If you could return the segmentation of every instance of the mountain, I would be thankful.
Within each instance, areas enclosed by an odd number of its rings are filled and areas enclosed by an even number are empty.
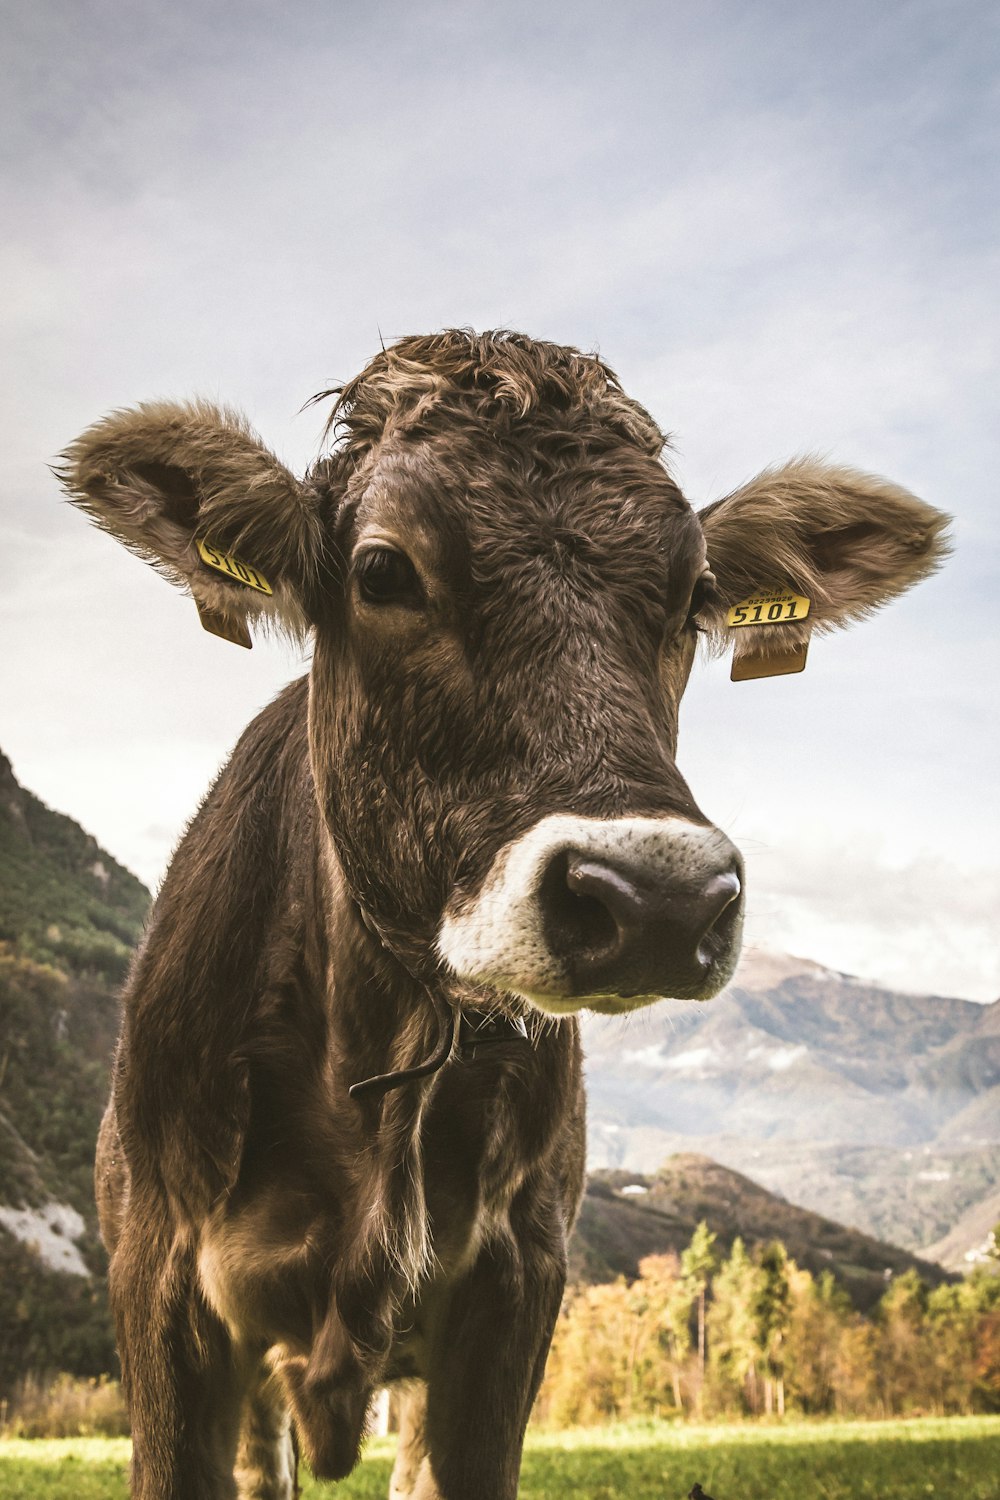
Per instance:
[[[890,1277],[914,1268],[926,1282],[936,1286],[948,1278],[942,1268],[786,1201],[745,1176],[695,1152],[673,1154],[652,1177],[622,1170],[591,1173],[579,1221],[570,1246],[572,1281],[608,1281],[619,1275],[635,1278],[642,1256],[672,1252],[679,1255],[687,1246],[699,1221],[704,1220],[717,1238],[717,1248],[728,1254],[737,1235],[751,1248],[779,1238],[793,1259],[816,1276],[830,1270],[861,1311],[868,1311],[878,1302]]]
[[[19,954],[67,972],[97,976],[118,984],[124,977],[132,949],[142,929],[151,896],[144,886],[67,816],[53,811],[17,783],[9,759],[0,751],[0,941],[13,945]]]
[[[1000,1188],[996,1188],[970,1207],[946,1235],[926,1250],[927,1257],[953,1271],[965,1271],[971,1266],[990,1259],[995,1248],[995,1232],[1000,1222]]]
[[[151,898],[145,888],[69,818],[54,812],[18,784],[8,760],[0,754],[0,1396],[26,1369],[57,1368],[93,1375],[115,1367],[105,1288],[106,1259],[98,1238],[92,1186],[94,1140],[107,1093],[110,1060],[118,1027],[117,993]]]
[[[625,1168],[648,1173],[677,1150],[703,1153],[797,1203],[915,1252],[940,1243],[963,1218],[1000,1188],[1000,1002],[985,1006],[946,997],[903,994],[788,956],[750,954],[723,995],[703,1005],[669,1001],[622,1019],[587,1017],[584,1028],[589,1094],[589,1156],[591,1169]]]

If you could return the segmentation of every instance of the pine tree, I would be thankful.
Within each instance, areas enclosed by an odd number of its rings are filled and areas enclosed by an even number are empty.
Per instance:
[[[778,1241],[772,1241],[757,1252],[756,1260],[761,1274],[752,1308],[757,1342],[764,1374],[764,1410],[769,1416],[775,1411],[783,1417],[785,1406],[784,1371],[784,1353],[791,1317],[790,1263],[784,1245]]]

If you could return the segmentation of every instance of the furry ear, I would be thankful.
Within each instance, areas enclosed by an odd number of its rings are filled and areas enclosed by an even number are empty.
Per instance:
[[[322,567],[323,539],[316,498],[262,444],[243,416],[230,409],[199,401],[188,403],[153,402],[113,413],[87,430],[65,451],[55,471],[71,501],[170,580],[190,590],[208,627],[248,645],[247,619],[271,621],[294,636],[303,636],[310,625],[303,605]],[[243,574],[213,567],[198,550],[201,541],[212,554],[237,559],[269,587],[270,593],[243,582]]]
[[[862,472],[803,458],[764,473],[700,513],[710,565],[717,582],[717,601],[701,611],[699,620],[722,650],[733,640],[736,657],[784,652],[805,644],[811,629],[822,633],[862,618],[937,570],[951,549],[945,534],[949,518],[898,486]],[[747,628],[727,627],[727,612],[747,596],[769,589],[793,592],[811,601],[806,621]]]

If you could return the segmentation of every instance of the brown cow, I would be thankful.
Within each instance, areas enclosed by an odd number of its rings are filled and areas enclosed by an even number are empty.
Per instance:
[[[146,1500],[292,1496],[296,1483],[291,1421],[317,1475],[342,1477],[356,1464],[372,1390],[389,1381],[409,1384],[392,1492],[400,1500],[510,1500],[517,1488],[522,1439],[564,1287],[566,1242],[582,1189],[584,1107],[576,1011],[627,1012],[660,996],[707,999],[732,975],[740,940],[743,871],[737,850],[700,812],[675,764],[677,713],[700,631],[725,640],[727,610],[762,585],[809,598],[810,620],[770,629],[782,647],[862,615],[931,572],[943,553],[943,517],[901,489],[857,472],[803,461],[767,473],[696,516],[662,462],[663,434],[600,360],[513,334],[453,332],[398,342],[336,395],[337,445],[301,482],[280,465],[236,414],[204,404],[150,404],[109,416],[71,446],[62,475],[72,498],[117,537],[193,594],[209,627],[239,639],[252,615],[314,637],[313,666],[250,725],[177,851],[127,986],[123,1029],[98,1158],[98,1195],[134,1439],[133,1494]],[[737,650],[761,653],[760,631],[737,631]]]

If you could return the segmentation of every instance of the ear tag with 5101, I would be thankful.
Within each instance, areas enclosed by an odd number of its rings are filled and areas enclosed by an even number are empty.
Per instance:
[[[206,565],[238,584],[267,595],[273,595],[272,587],[258,569],[234,556],[224,552],[199,538],[197,544],[199,556]],[[202,626],[208,631],[232,643],[251,649],[252,641],[245,621],[195,598]]]
[[[730,629],[773,627],[805,621],[810,611],[810,600],[791,591],[774,589],[760,591],[739,602],[728,611],[726,623]],[[801,672],[805,667],[808,648],[808,636],[803,642],[770,651],[763,649],[738,655],[734,652],[730,680],[739,681]]]

